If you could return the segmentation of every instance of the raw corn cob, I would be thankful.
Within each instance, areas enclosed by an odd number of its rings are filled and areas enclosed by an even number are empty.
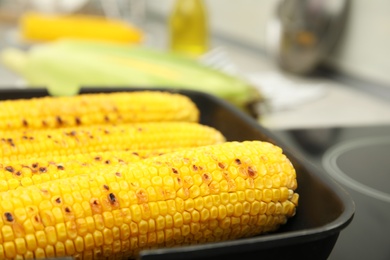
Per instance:
[[[53,128],[110,123],[125,123],[159,121],[180,121],[199,122],[199,111],[195,104],[187,97],[181,94],[158,91],[135,91],[130,92],[86,94],[64,97],[44,97],[38,98],[0,101],[0,130],[37,129]]]
[[[43,41],[50,41],[63,38],[91,39],[122,43],[140,43],[143,38],[143,33],[142,31],[126,22],[118,20],[105,18],[105,17],[81,14],[66,15],[50,14],[34,12],[26,12],[21,17],[19,24],[21,38],[24,40],[36,42]]]
[[[159,247],[169,247],[227,240],[262,234],[275,231],[291,217],[295,214],[299,196],[295,191],[297,185],[295,169],[280,148],[268,143],[256,141],[228,142],[221,144],[190,149],[151,158],[119,168],[114,171],[102,171],[92,177],[88,173],[71,178],[63,179],[0,193],[0,213],[2,217],[0,221],[0,258],[4,259],[72,256],[76,259],[112,259],[136,257],[140,250]]]
[[[143,159],[172,152],[179,149],[165,149],[142,150],[130,151],[111,151],[73,154],[62,156],[53,156],[49,155],[44,157],[34,158],[27,158],[23,160],[11,160],[3,159],[0,164],[0,192],[20,187],[24,187],[54,180],[72,177],[83,173],[87,167],[89,170],[94,166],[98,172],[103,167],[109,167],[118,165],[125,165],[129,163],[137,162]]]
[[[84,153],[101,151],[120,150],[134,150],[153,149],[176,148],[182,148],[199,146],[218,143],[225,141],[224,137],[217,129],[197,123],[185,122],[151,122],[149,123],[144,123],[113,125],[100,125],[80,127],[42,130],[10,131],[1,133],[0,144],[0,158],[6,158],[12,160],[50,155],[64,155],[76,153]]]
[[[166,86],[177,89],[189,89],[206,92],[224,99],[240,107],[246,106],[247,104],[261,100],[260,94],[256,88],[239,78],[228,75],[202,65],[197,61],[167,52],[141,46],[112,44],[104,42],[75,40],[68,39],[41,45],[35,45],[27,51],[9,47],[0,51],[0,61],[8,68],[16,72],[27,81],[29,86],[45,86],[52,95],[73,95],[78,92],[80,87],[85,86],[109,87],[116,86],[137,86],[155,88],[159,86]]]

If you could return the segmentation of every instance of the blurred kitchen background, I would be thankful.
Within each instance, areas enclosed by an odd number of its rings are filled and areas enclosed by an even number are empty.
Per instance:
[[[244,78],[254,84],[266,100],[256,109],[261,111],[261,120],[264,125],[276,129],[311,127],[378,124],[390,122],[389,101],[390,74],[387,70],[390,66],[390,19],[387,13],[390,3],[383,0],[366,1],[362,0],[350,1],[348,8],[343,8],[348,2],[343,0],[276,1],[266,0],[262,1],[248,0],[239,1],[205,0],[203,4],[206,17],[209,55],[204,62]],[[89,14],[123,19],[141,30],[143,35],[142,45],[163,50],[169,50],[171,41],[169,21],[174,11],[175,0],[155,0],[141,1],[133,0],[74,0],[70,1],[56,0],[1,0],[0,18],[1,30],[1,40],[0,47],[18,46],[24,48],[31,46],[31,42],[21,40],[20,21],[26,11],[34,10],[46,14]],[[20,77],[6,68],[1,70],[0,86],[23,86],[24,82]],[[303,74],[318,64],[323,66],[309,75]],[[43,25],[41,29],[49,34],[53,27],[47,28]]]
[[[357,208],[353,223],[342,233],[330,259],[390,259],[388,247],[390,220],[390,167],[387,157],[390,153],[390,1],[384,0],[289,0],[285,1],[265,0],[207,0],[203,1],[195,0],[195,4],[187,4],[193,0],[146,0],[0,0],[0,52],[11,48],[26,51],[33,47],[50,41],[37,41],[22,39],[21,21],[30,10],[44,17],[48,15],[72,17],[76,15],[90,15],[104,17],[109,20],[119,20],[131,26],[134,35],[121,42],[139,46],[169,54],[172,50],[172,18],[178,19],[179,23],[186,23],[185,15],[195,14],[198,27],[204,22],[206,28],[189,29],[191,25],[185,24],[186,31],[197,32],[206,39],[206,49],[200,49],[186,57],[225,74],[244,81],[253,87],[260,98],[251,101],[249,112],[263,126],[270,129],[284,141],[340,182],[354,198]],[[0,89],[31,87],[26,76],[11,67],[3,57],[0,67]],[[354,165],[353,171],[339,174],[341,166],[330,152],[341,150],[349,152],[356,148],[364,150],[352,154],[344,165]],[[91,23],[89,32],[102,33],[106,40],[113,37],[107,24],[101,25]],[[51,30],[61,35],[61,29],[55,30],[48,22],[39,24],[35,19],[39,26],[37,30],[45,35],[51,34]],[[187,82],[202,84],[199,78],[189,78]],[[369,166],[369,171],[359,172],[360,165]],[[326,160],[333,159],[332,167]],[[184,9],[178,10],[179,1]],[[107,80],[101,84],[111,84]]]

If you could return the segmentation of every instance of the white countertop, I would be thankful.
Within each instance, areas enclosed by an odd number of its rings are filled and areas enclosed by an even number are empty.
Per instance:
[[[265,56],[261,54],[255,55],[249,51],[246,53],[241,49],[231,47],[226,49],[233,60],[244,74],[254,74],[257,78],[267,77],[271,74],[277,74],[281,80],[281,84],[285,83],[290,84],[292,88],[287,91],[311,91],[310,87],[316,88],[320,86],[322,93],[311,98],[293,103],[287,107],[268,112],[261,117],[260,121],[264,126],[274,129],[312,128],[323,127],[364,126],[375,125],[390,124],[390,88],[374,86],[373,84],[360,82],[358,85],[353,83],[353,80],[337,80],[332,77],[322,76],[307,78],[294,75],[289,75],[282,72]],[[281,91],[286,90],[281,86],[275,86],[276,89]],[[270,83],[280,83],[274,81]]]

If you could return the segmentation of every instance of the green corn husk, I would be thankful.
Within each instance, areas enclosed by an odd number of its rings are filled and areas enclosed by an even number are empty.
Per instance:
[[[244,107],[248,104],[261,99],[258,91],[246,82],[238,78],[223,73],[205,66],[192,59],[175,54],[139,46],[92,41],[67,39],[33,46],[27,51],[12,48],[4,49],[1,54],[1,59],[4,65],[18,73],[26,80],[29,86],[45,86],[52,95],[75,95],[81,87],[121,87],[125,86],[134,87],[163,87],[198,90],[218,96],[240,107]]]

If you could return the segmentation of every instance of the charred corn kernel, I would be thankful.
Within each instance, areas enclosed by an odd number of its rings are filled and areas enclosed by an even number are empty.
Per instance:
[[[219,143],[226,141],[222,134],[214,128],[196,123],[184,122],[153,122],[151,123],[125,124],[115,125],[83,126],[85,127],[39,130],[13,131],[4,133],[0,141],[0,158],[5,161],[34,157],[38,158],[57,153],[61,155],[67,155],[81,153],[100,152],[116,150],[124,151],[129,150],[174,149],[194,147]],[[48,171],[48,167],[38,163],[33,169],[40,173],[44,173]],[[11,165],[5,165],[4,170],[16,175],[21,174]],[[59,171],[63,167],[59,165]],[[42,178],[47,176],[43,175]]]
[[[1,246],[9,251],[6,257],[18,255],[25,256],[28,251],[37,252],[44,249],[46,256],[59,256],[64,254],[85,259],[90,254],[101,254],[113,257],[136,257],[140,250],[151,247],[165,247],[233,239],[275,231],[295,214],[299,196],[295,191],[296,185],[296,174],[293,166],[278,147],[258,141],[246,142],[231,142],[188,149],[149,158],[132,164],[120,165],[114,169],[103,168],[100,172],[95,173],[87,168],[79,175],[69,178],[56,180],[0,193],[0,202],[0,214],[4,220],[0,224],[2,239]],[[255,181],[275,174],[282,174],[291,179],[283,187],[259,188],[255,185],[242,187],[236,184],[251,179]],[[203,176],[202,183],[222,182],[226,178],[231,178],[235,184],[227,192],[210,187],[207,195],[203,195],[199,192],[201,184],[189,181],[184,185],[185,176],[198,176]],[[32,219],[36,224],[33,231],[24,237],[17,235],[16,226],[24,227],[30,218],[15,216],[22,206],[27,212],[33,209]],[[41,197],[52,203],[61,200],[61,205],[52,204],[39,207],[38,201],[31,199],[33,206],[23,206],[20,202],[20,193],[27,197]],[[175,188],[162,185],[166,177],[182,180],[181,186]],[[132,203],[122,204],[119,195],[124,192],[133,192],[134,196]],[[149,196],[148,188],[153,186],[159,187],[162,193],[158,200]],[[60,209],[64,216],[62,222],[56,222],[55,213],[47,214],[48,210],[53,212]],[[181,198],[178,191],[184,188],[193,189],[188,198]],[[81,196],[81,187],[86,189],[98,187],[100,193],[87,192]],[[88,207],[74,207],[76,200],[79,205],[88,202],[92,216],[87,215]],[[272,171],[259,174],[256,169],[261,169],[263,164]],[[58,187],[71,186],[74,191],[68,190],[66,195]],[[210,167],[220,174],[211,174],[208,168],[213,162],[216,167]],[[170,171],[157,171],[162,166],[170,167]],[[277,164],[290,164],[290,168],[285,166],[277,168]],[[190,168],[197,168],[197,171],[186,171]],[[53,216],[49,222],[44,216]],[[65,196],[74,198],[68,202]],[[122,181],[128,185],[118,185]],[[234,175],[235,171],[243,174]],[[187,165],[180,168],[180,164]],[[218,178],[222,174],[224,178]]]
[[[13,100],[0,101],[0,131],[24,129],[41,129],[93,125],[111,123],[128,123],[160,121],[181,121],[198,122],[199,118],[199,111],[195,104],[187,97],[181,94],[158,91],[135,91],[133,92],[105,93],[91,94],[84,94],[75,96],[59,97],[45,97],[29,99]],[[31,136],[26,136],[26,138],[34,138]]]

